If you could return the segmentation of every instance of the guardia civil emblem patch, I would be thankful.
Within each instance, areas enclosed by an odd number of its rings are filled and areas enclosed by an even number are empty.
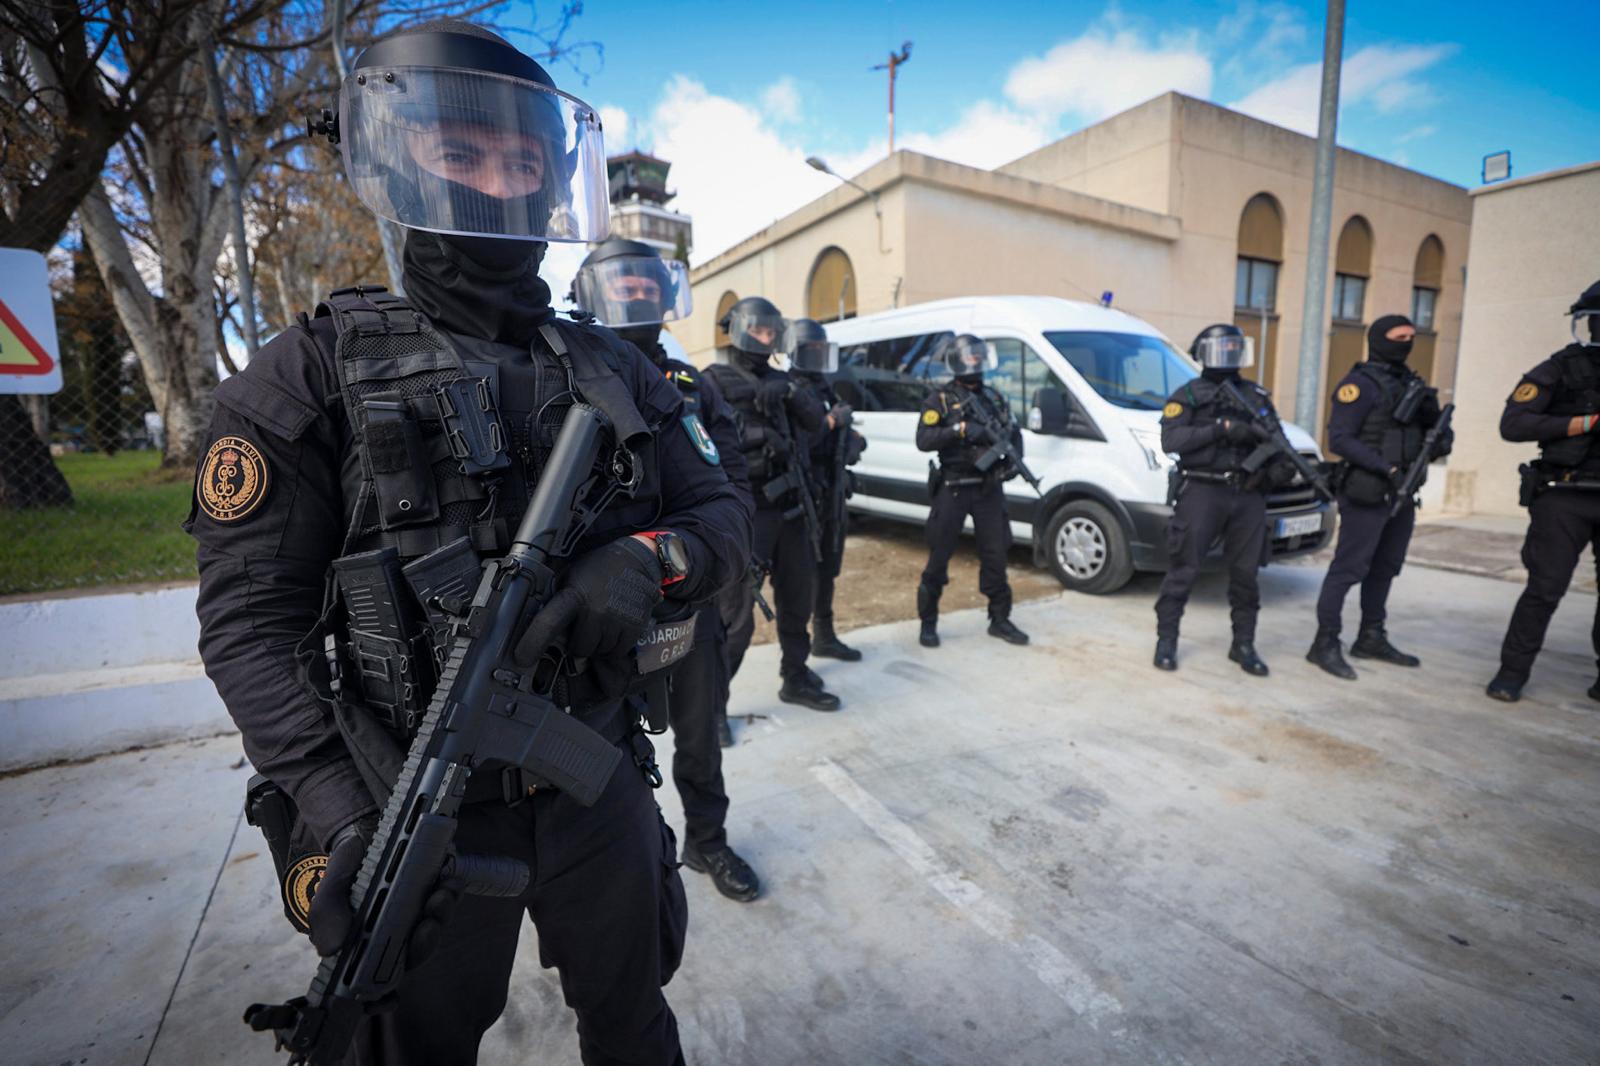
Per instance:
[[[196,494],[200,508],[210,518],[219,522],[233,522],[242,519],[254,511],[265,497],[268,487],[268,467],[259,449],[243,437],[230,435],[219,438],[207,452],[197,479]]]
[[[940,420],[940,415],[932,409],[923,411],[922,420],[925,425],[932,426],[937,425]]]
[[[309,915],[311,902],[325,872],[329,857],[322,854],[312,854],[302,858],[291,866],[284,876],[282,891],[285,908],[291,920],[301,932],[309,932]]]
[[[1175,418],[1182,414],[1183,408],[1181,404],[1176,402],[1168,402],[1163,409],[1163,417],[1168,419]]]
[[[1360,395],[1360,389],[1355,383],[1346,383],[1337,390],[1336,397],[1339,402],[1344,403],[1351,403],[1358,399]]]
[[[720,465],[720,456],[716,445],[696,413],[681,417],[681,423],[700,456],[709,465]]]
[[[1537,397],[1539,390],[1538,385],[1532,382],[1522,382],[1513,393],[1513,401],[1519,403],[1526,403]]]

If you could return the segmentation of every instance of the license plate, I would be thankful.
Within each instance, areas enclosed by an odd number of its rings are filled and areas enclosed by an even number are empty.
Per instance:
[[[1281,538],[1297,536],[1318,532],[1321,528],[1322,518],[1320,514],[1303,515],[1279,518],[1276,522],[1276,537]]]

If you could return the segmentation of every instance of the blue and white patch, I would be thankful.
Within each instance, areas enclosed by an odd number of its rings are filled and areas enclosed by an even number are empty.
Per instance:
[[[693,444],[703,460],[709,465],[720,465],[720,455],[716,445],[697,414],[689,414],[682,417],[680,421]]]

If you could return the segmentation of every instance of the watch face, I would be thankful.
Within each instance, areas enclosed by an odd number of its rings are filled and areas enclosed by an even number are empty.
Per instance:
[[[686,574],[688,563],[687,551],[680,537],[673,535],[661,537],[661,545],[668,562],[674,574]]]

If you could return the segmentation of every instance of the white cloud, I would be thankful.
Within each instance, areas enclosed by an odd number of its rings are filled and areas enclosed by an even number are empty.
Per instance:
[[[768,118],[774,122],[785,124],[797,122],[801,117],[802,105],[798,86],[792,77],[784,76],[764,90],[761,95],[761,109]]]
[[[992,169],[1041,147],[1055,137],[1055,122],[1037,114],[1025,114],[987,100],[981,100],[966,109],[954,125],[938,133],[912,133],[900,138],[897,146],[974,167]]]
[[[607,153],[612,154],[627,150],[631,146],[629,139],[631,125],[628,113],[623,108],[612,106],[600,106],[599,111],[603,136]]]
[[[673,184],[680,193],[672,206],[694,217],[694,262],[702,263],[785,214],[837,186],[836,180],[805,165],[806,151],[781,137],[757,108],[710,92],[694,78],[678,75],[669,82],[650,120],[654,154],[672,162]]]
[[[1114,14],[1108,26],[1093,28],[1081,36],[1059,43],[1042,56],[1026,58],[1012,68],[1005,84],[1005,95],[1014,105],[1052,120],[1068,113],[1093,123],[1172,89],[1202,98],[1210,96],[1213,76],[1212,61],[1201,51],[1196,35],[1161,42],[1148,41],[1132,30],[1117,27]]]
[[[1341,77],[1340,107],[1342,115],[1350,106],[1370,104],[1382,114],[1427,103],[1433,97],[1430,88],[1414,78],[1454,52],[1454,45],[1371,45],[1359,50],[1344,61]],[[1321,80],[1321,61],[1297,66],[1231,105],[1235,109],[1312,136],[1316,133]]]
[[[1431,124],[1425,124],[1406,132],[1395,138],[1395,144],[1403,144],[1433,136],[1437,131],[1437,127]]]

